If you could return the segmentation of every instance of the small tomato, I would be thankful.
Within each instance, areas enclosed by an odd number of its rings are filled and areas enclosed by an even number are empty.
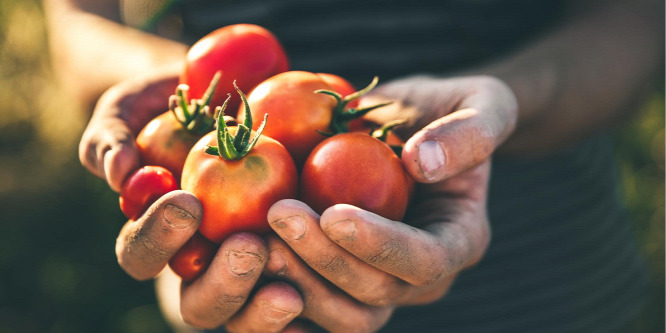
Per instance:
[[[189,281],[193,280],[202,274],[210,264],[219,246],[216,244],[211,242],[207,239],[197,232],[193,236],[170,260],[169,263],[170,268],[185,281]]]
[[[121,210],[127,218],[135,220],[143,214],[148,207],[164,194],[178,189],[177,183],[171,172],[164,168],[157,166],[144,166],[133,173],[126,179],[121,189],[119,201]]]

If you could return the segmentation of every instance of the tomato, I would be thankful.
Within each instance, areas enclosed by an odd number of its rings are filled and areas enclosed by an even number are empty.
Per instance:
[[[197,232],[193,236],[169,261],[169,265],[174,272],[181,277],[183,281],[189,281],[193,280],[202,274],[210,264],[219,246],[211,242],[207,239]]]
[[[159,165],[164,167],[172,172],[175,178],[179,179],[182,172],[182,168],[186,157],[190,150],[202,136],[188,132],[176,119],[170,111],[162,114],[150,121],[137,136],[136,143],[143,163],[149,165]]]
[[[282,143],[292,156],[298,165],[302,164],[310,151],[326,137],[316,131],[328,132],[335,104],[335,100],[328,96],[314,92],[323,89],[329,90],[333,89],[318,75],[313,73],[301,71],[291,71],[276,75],[260,83],[248,96],[248,104],[254,118],[262,117],[268,113],[270,120],[270,126],[265,127],[264,134]],[[238,117],[240,122],[244,121],[244,113],[240,113]],[[255,131],[259,125],[255,124]]]
[[[169,104],[170,110],[158,116],[152,120],[141,130],[136,139],[137,147],[143,163],[149,165],[158,165],[164,167],[173,173],[174,177],[179,180],[181,175],[184,162],[190,150],[201,137],[213,129],[214,119],[208,115],[210,106],[209,105],[213,92],[218,84],[221,74],[217,73],[211,81],[206,94],[200,99],[189,100],[187,92],[189,87],[182,84],[178,86],[175,94],[170,97]]]
[[[350,204],[393,220],[400,221],[404,216],[412,193],[413,181],[406,172],[400,159],[387,144],[365,133],[353,132],[334,135],[319,144],[310,154],[303,167],[300,179],[300,199],[320,214],[328,207],[341,203]]]
[[[228,93],[234,92],[232,84],[235,79],[242,91],[248,91],[264,80],[274,75],[288,70],[289,65],[285,51],[277,39],[271,32],[260,26],[249,24],[237,24],[220,28],[208,34],[194,44],[187,52],[184,71],[181,77],[181,82],[189,85],[191,95],[196,98],[201,98],[208,84],[216,71],[222,71],[222,81],[215,91],[214,97],[211,103],[215,106],[221,105]],[[229,104],[230,115],[234,116],[237,108],[240,104],[240,99],[234,97]]]
[[[148,207],[164,194],[178,189],[177,183],[170,171],[158,166],[144,166],[133,173],[126,179],[121,189],[119,201],[121,210],[127,218],[135,220],[143,214]]]
[[[264,127],[260,126],[257,132],[251,131],[253,118],[249,114],[245,116],[245,121],[236,127],[227,127],[222,119],[222,110],[219,115],[217,131],[207,134],[193,147],[185,162],[181,183],[182,189],[193,193],[201,202],[204,214],[199,230],[203,236],[214,242],[219,243],[232,233],[243,231],[259,233],[268,233],[271,229],[266,219],[267,213],[272,204],[281,199],[295,198],[297,193],[297,174],[295,164],[285,147],[276,140],[261,134]],[[272,126],[264,121],[265,128]]]

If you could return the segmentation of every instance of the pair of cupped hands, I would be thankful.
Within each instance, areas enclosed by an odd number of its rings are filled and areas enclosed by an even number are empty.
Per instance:
[[[514,130],[518,112],[516,98],[508,86],[496,78],[485,76],[442,78],[414,76],[382,84],[364,98],[360,103],[370,105],[391,100],[393,104],[371,112],[367,117],[380,123],[403,118],[407,123],[396,130],[406,141],[401,159],[407,171],[418,183],[413,200],[404,221],[393,221],[349,205],[340,204],[329,208],[320,216],[301,201],[283,199],[272,206],[266,218],[275,234],[261,236],[249,233],[234,234],[223,242],[207,271],[194,281],[181,284],[180,313],[185,322],[197,328],[225,327],[229,332],[309,332],[311,322],[331,332],[373,332],[385,325],[396,307],[431,303],[443,297],[458,273],[480,261],[490,241],[490,228],[486,210],[486,201],[492,153]],[[153,75],[124,81],[110,88],[100,98],[80,144],[80,160],[92,173],[106,180],[113,190],[118,191],[123,180],[140,165],[134,138],[148,121],[165,110],[167,100],[177,85],[177,77]],[[194,195],[184,191],[172,191],[156,201],[142,217],[123,226],[115,244],[119,265],[136,280],[147,280],[157,276],[176,252],[197,231],[203,212]]]

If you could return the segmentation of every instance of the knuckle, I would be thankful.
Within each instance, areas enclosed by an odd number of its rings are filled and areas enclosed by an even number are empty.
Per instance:
[[[213,308],[216,310],[223,312],[231,312],[241,306],[245,301],[246,297],[243,295],[236,295],[220,294],[213,297],[214,301]]]
[[[382,264],[390,260],[391,261],[402,262],[407,256],[407,252],[405,248],[405,244],[399,240],[395,239],[390,239],[381,245],[376,252],[366,257],[366,261],[371,264]]]
[[[361,302],[371,306],[382,307],[393,305],[397,302],[404,293],[404,286],[399,284],[393,277],[391,282],[387,281],[379,284],[377,288],[368,288],[366,292],[356,299]]]
[[[332,274],[339,274],[348,271],[349,268],[347,264],[341,256],[335,256],[333,257],[323,258],[323,259],[315,263],[317,268]]]
[[[424,287],[432,285],[445,278],[450,275],[449,267],[453,267],[457,264],[449,263],[448,268],[446,264],[439,263],[431,263],[426,267],[414,273],[409,283],[417,287]]]

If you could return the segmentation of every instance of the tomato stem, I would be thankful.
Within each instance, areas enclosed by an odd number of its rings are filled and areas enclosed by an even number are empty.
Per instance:
[[[253,123],[251,113],[245,94],[240,90],[234,81],[233,85],[240,96],[245,107],[246,116],[243,124],[238,124],[235,136],[231,134],[225,120],[224,112],[231,97],[230,93],[222,106],[218,106],[215,111],[217,120],[217,147],[208,146],[205,152],[211,155],[216,155],[228,160],[239,160],[249,153],[256,144],[266,125],[268,114],[265,114],[263,121],[252,140],[251,137]]]
[[[402,119],[396,119],[398,120],[393,120],[386,123],[379,128],[373,131],[372,130],[371,136],[385,143],[389,132],[393,130],[396,127],[402,125],[406,123],[406,120]]]
[[[169,107],[176,118],[188,132],[198,135],[202,135],[211,131],[216,121],[209,114],[212,97],[221,77],[221,71],[215,73],[208,88],[201,99],[195,99],[189,100],[188,92],[190,86],[183,84],[178,85],[175,94],[169,97]]]
[[[390,121],[386,123],[379,128],[371,132],[371,136],[381,141],[386,143],[387,137],[388,137],[388,133],[398,126],[405,124],[407,120],[401,119]],[[389,145],[390,148],[395,152],[398,157],[400,157],[402,153],[403,147],[402,145]]]
[[[336,100],[336,105],[333,110],[333,115],[331,120],[330,129],[332,133],[324,133],[319,131],[320,134],[328,136],[336,134],[349,132],[349,122],[354,119],[358,118],[375,109],[391,104],[391,102],[382,103],[364,108],[360,109],[351,108],[347,109],[347,105],[352,101],[366,94],[376,87],[379,78],[375,76],[369,85],[358,91],[343,97],[342,95],[334,91],[322,89],[320,90],[316,90],[315,93],[327,94]]]

